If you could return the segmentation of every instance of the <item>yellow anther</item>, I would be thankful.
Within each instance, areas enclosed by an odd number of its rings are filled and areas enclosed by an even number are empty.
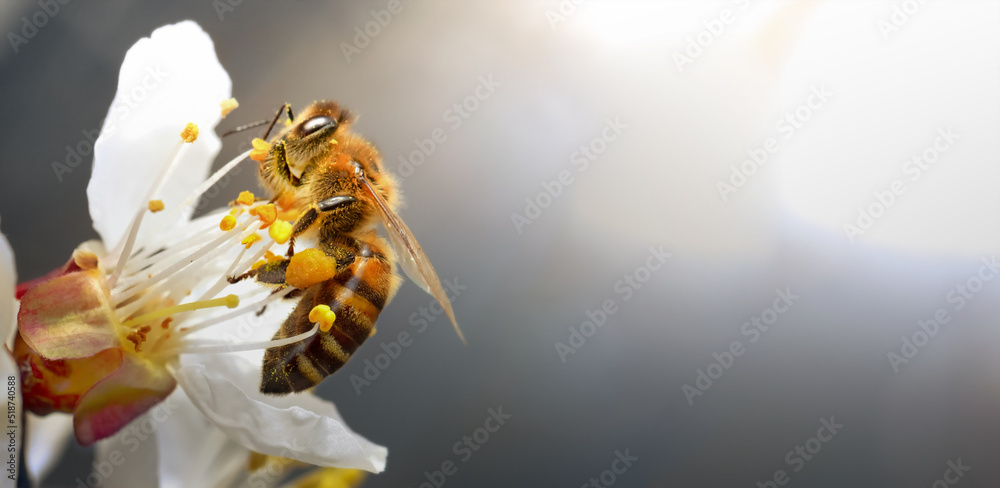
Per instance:
[[[331,311],[330,306],[322,304],[313,307],[310,312],[308,317],[311,322],[319,322],[324,315]]]
[[[265,205],[261,205],[251,209],[250,214],[258,216],[261,222],[262,226],[261,228],[265,228],[274,223],[277,217],[277,208],[272,204],[267,204]]]
[[[199,130],[197,125],[193,123],[188,123],[180,134],[181,138],[187,143],[192,143],[196,141],[199,134]]]
[[[304,289],[315,284],[325,281],[334,277],[337,272],[337,261],[319,250],[312,248],[307,248],[291,257],[287,266],[285,280],[288,285]]]
[[[223,100],[220,104],[221,112],[221,116],[224,118],[239,106],[238,101],[234,98],[229,98],[231,99]]]
[[[235,217],[231,215],[225,215],[220,223],[220,229],[224,231],[229,231],[235,228],[237,222]]]
[[[259,138],[254,138],[251,142],[253,149],[250,153],[249,157],[253,160],[260,162],[265,161],[271,149],[271,145],[265,141]]]
[[[73,251],[72,258],[75,264],[80,268],[84,270],[96,269],[99,261],[97,255],[92,252],[78,249]]]
[[[294,222],[297,220],[301,213],[300,211],[296,209],[285,211],[280,211],[277,216],[277,219],[286,221],[290,222]]]
[[[247,205],[247,206],[251,205],[255,202],[256,198],[252,192],[248,191],[242,191],[237,198],[236,202],[241,205]]]
[[[228,214],[234,216],[238,216],[240,215],[244,212],[244,208],[236,207],[238,208],[233,208],[229,210]]]
[[[291,192],[287,192],[280,195],[276,202],[278,207],[286,211],[295,207],[295,194]]]
[[[281,257],[276,255],[272,252],[268,250],[266,251],[265,252],[264,259],[268,261],[271,261],[283,259]]]
[[[256,262],[251,266],[251,269],[254,270],[266,264],[268,262],[265,260],[261,260]]]
[[[148,208],[151,212],[155,213],[160,211],[164,209],[165,207],[164,203],[160,200],[150,200],[148,203]]]
[[[277,220],[269,227],[268,232],[270,237],[275,240],[276,243],[281,244],[285,244],[291,236],[293,227],[290,223],[282,220]]]
[[[309,312],[309,321],[320,324],[320,330],[324,332],[329,331],[335,321],[336,317],[335,313],[326,305],[317,305]]]
[[[247,249],[248,249],[255,243],[262,239],[258,234],[254,233],[241,240],[241,244],[244,244]]]

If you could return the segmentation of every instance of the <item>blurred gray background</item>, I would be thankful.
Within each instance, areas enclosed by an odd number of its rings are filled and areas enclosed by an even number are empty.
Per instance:
[[[465,348],[442,318],[419,333],[408,318],[432,299],[406,284],[380,318],[378,332],[344,369],[320,385],[355,430],[390,449],[388,470],[367,480],[366,487],[416,487],[449,459],[459,467],[446,486],[582,486],[611,467],[617,450],[639,458],[614,480],[617,487],[761,487],[781,469],[796,487],[932,486],[958,458],[970,468],[960,486],[996,487],[1000,479],[1000,284],[984,264],[1000,252],[1000,48],[1000,4],[993,2],[788,2],[410,1],[355,54],[343,50],[388,2],[244,1],[218,12],[221,2],[70,2],[15,53],[8,37],[0,50],[0,213],[3,231],[14,247],[20,280],[34,278],[65,262],[78,242],[95,237],[85,204],[90,158],[65,175],[52,170],[106,116],[126,49],[161,25],[193,18],[211,35],[241,107],[219,125],[223,129],[269,116],[286,100],[300,109],[315,99],[334,98],[361,115],[356,129],[377,144],[392,170],[438,128],[448,135],[401,183],[408,205],[402,213],[443,277],[467,287],[453,303],[470,345]],[[404,329],[415,340],[359,395],[350,382]],[[941,307],[952,319],[896,373],[888,360]],[[465,462],[452,448],[500,407],[513,417]],[[770,137],[780,142],[765,164],[724,198],[718,186]],[[898,179],[906,188],[852,243],[843,229]],[[608,299],[619,308],[563,363],[557,349]],[[754,343],[743,325],[772,306],[778,288],[801,297]],[[735,340],[745,351],[691,404],[684,393]],[[573,177],[529,225],[512,222],[563,170]],[[482,75],[501,83],[457,128],[447,111],[474,93]],[[914,180],[909,159],[926,153],[949,127],[961,137]],[[52,474],[46,486],[71,486],[88,471],[89,451],[74,446],[71,467]],[[2,0],[0,33],[18,32],[37,4]],[[257,183],[248,164],[203,209],[221,205]],[[807,442],[830,416],[845,426],[826,443]],[[249,135],[227,138],[217,166],[239,153]],[[609,118],[626,125],[614,142],[598,142]],[[651,246],[672,254],[660,268],[645,272]],[[583,144],[601,150],[584,168],[579,149]],[[978,289],[958,310],[958,286]],[[806,461],[795,446],[820,446]],[[809,95],[823,89],[834,94],[822,102]],[[648,279],[633,290],[625,275]]]

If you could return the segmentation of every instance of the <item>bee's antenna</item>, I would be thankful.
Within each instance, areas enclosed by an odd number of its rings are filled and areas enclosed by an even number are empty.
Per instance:
[[[271,121],[269,126],[262,139],[266,140],[270,132],[273,128],[277,121],[281,116],[282,112],[287,112],[289,121],[294,120],[294,116],[290,104],[286,103],[280,108],[275,116]],[[268,118],[254,122],[239,126],[224,133],[221,137],[224,137],[260,126],[268,123]]]
[[[221,137],[224,137],[240,132],[260,126],[268,123],[268,119],[264,119],[255,122],[239,126],[224,133]]]
[[[262,139],[267,140],[268,136],[276,123],[280,118],[283,112],[287,112],[289,122],[290,121],[294,120],[294,116],[291,107],[290,103],[286,103],[280,108],[279,108],[275,116],[268,127],[267,131],[263,135]]]

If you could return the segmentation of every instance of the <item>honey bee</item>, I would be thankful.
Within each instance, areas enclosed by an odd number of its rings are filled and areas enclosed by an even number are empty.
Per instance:
[[[260,162],[259,179],[278,201],[290,202],[300,212],[292,231],[287,257],[273,260],[239,277],[230,278],[230,283],[252,277],[263,284],[287,288],[286,273],[293,254],[296,237],[314,237],[319,250],[336,260],[336,275],[332,278],[292,292],[288,297],[299,297],[299,302],[274,336],[279,339],[295,336],[314,328],[309,313],[316,305],[327,305],[337,315],[332,327],[298,343],[266,349],[260,389],[265,394],[289,394],[313,387],[344,365],[355,351],[374,331],[379,313],[393,297],[403,280],[394,271],[397,262],[409,278],[439,301],[460,338],[464,341],[449,301],[430,262],[411,232],[396,212],[399,199],[396,180],[385,169],[378,151],[372,144],[350,130],[355,116],[334,102],[322,101],[311,104],[296,118],[287,104],[281,108],[268,129],[268,134],[278,119],[286,113],[289,123],[272,137],[266,159]],[[375,233],[379,222],[386,228],[392,246]]]

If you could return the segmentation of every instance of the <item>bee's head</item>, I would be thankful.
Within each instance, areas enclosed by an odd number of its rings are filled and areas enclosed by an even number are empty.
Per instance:
[[[350,125],[354,122],[354,116],[335,102],[329,101],[314,102],[271,139],[272,150],[262,165],[268,172],[275,183],[297,187],[303,180],[328,153],[337,153],[338,140],[348,133]]]

